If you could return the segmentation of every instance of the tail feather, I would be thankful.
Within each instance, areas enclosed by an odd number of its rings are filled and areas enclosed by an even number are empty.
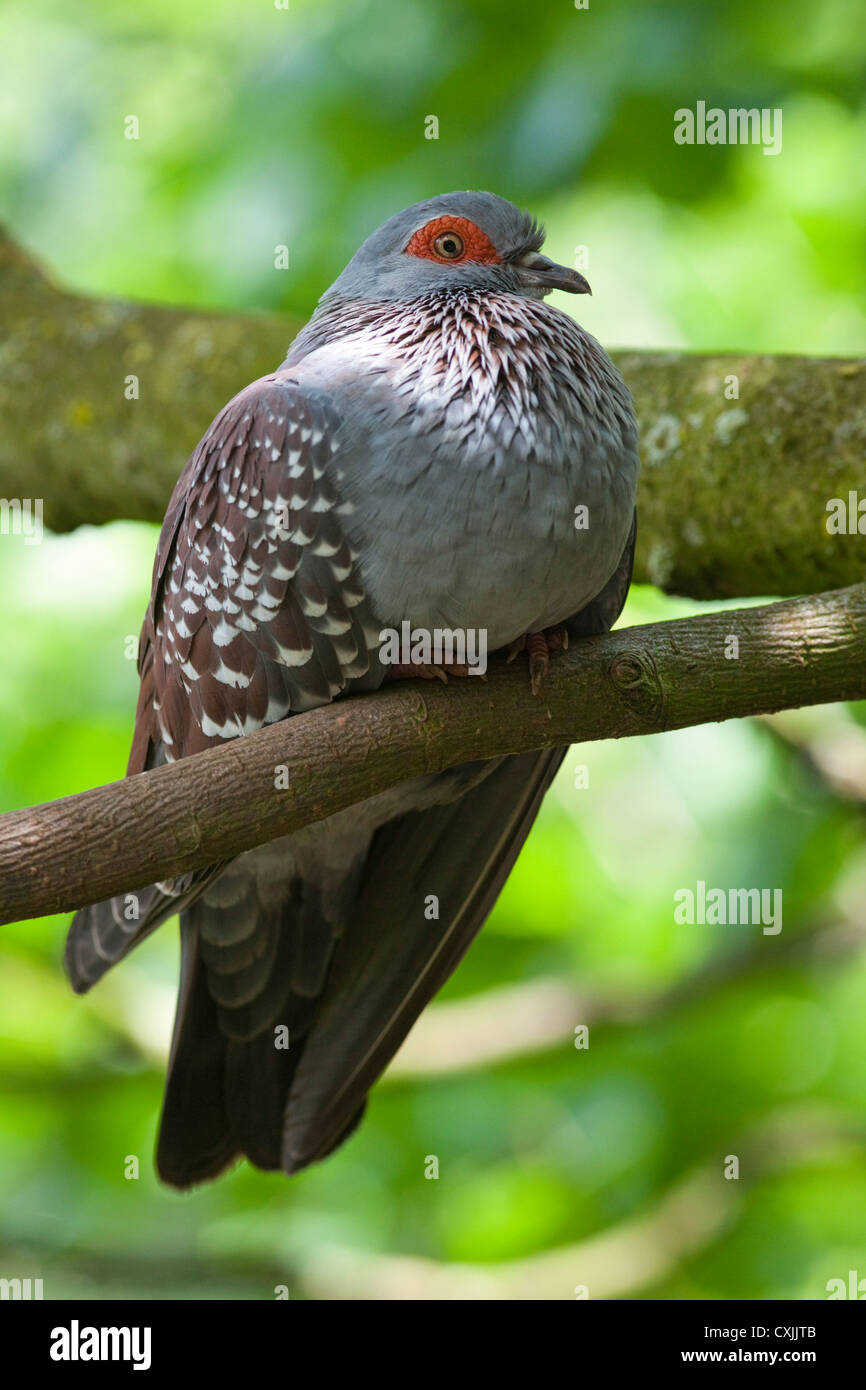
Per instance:
[[[108,970],[165,921],[193,903],[225,867],[222,862],[203,870],[185,875],[171,883],[156,884],[132,893],[119,895],[82,908],[74,915],[68,931],[65,953],[65,968],[75,993],[86,993]]]
[[[242,1153],[232,1131],[226,1099],[225,1074],[229,1044],[219,1027],[217,1007],[209,991],[205,967],[199,955],[196,928],[184,917],[181,923],[181,983],[157,1148],[157,1168],[164,1181],[181,1189],[216,1177]]]
[[[298,994],[294,986],[299,946],[303,936],[296,927],[314,917],[318,896],[296,884],[282,906],[261,905],[253,881],[230,879],[181,914],[182,976],[157,1153],[159,1176],[176,1187],[187,1187],[214,1176],[241,1153],[263,1170],[281,1167],[281,1137],[286,1101],[316,1001]],[[320,916],[320,935],[329,933]]]
[[[263,1033],[248,1043],[230,1043],[228,1051],[225,1086],[230,1127],[238,1146],[251,1162],[264,1170],[279,1170],[281,1166],[280,1137],[286,1098],[297,1063],[297,1043],[293,1052],[290,1035],[288,1048],[277,1048],[272,1033]]]

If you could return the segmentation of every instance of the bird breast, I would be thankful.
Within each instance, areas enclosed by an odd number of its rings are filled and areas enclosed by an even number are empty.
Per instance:
[[[632,517],[637,469],[636,425],[629,391],[600,345],[568,316],[546,304],[512,295],[475,295],[464,291],[411,302],[344,306],[340,336],[327,336],[300,364],[298,376],[326,388],[343,421],[335,463],[337,485],[347,505],[346,530],[361,561],[361,578],[383,626],[484,628],[492,651],[525,632],[564,620],[593,598],[612,574],[624,548]]]

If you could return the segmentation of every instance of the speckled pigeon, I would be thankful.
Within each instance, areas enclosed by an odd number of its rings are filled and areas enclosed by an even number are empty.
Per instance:
[[[162,527],[139,651],[140,693],[128,775],[145,771],[358,691],[374,691],[390,673],[379,652],[383,630],[486,630],[489,651],[528,646],[536,688],[550,651],[570,637],[605,631],[623,608],[634,550],[637,431],[630,394],[601,346],[569,316],[543,302],[552,289],[589,292],[585,278],[540,254],[544,232],[532,218],[490,192],[457,192],[428,199],[392,217],[367,239],[329,290],[279,369],[247,386],[218,414],[180,476]],[[119,897],[80,910],[68,933],[67,968],[76,991],[85,991],[163,920],[180,912],[181,982],[157,1151],[159,1175],[181,1189],[214,1177],[242,1155],[262,1169],[295,1172],[332,1151],[358,1124],[371,1086],[476,935],[509,873],[565,751],[560,749],[475,763],[414,780],[302,831],[208,869],[133,895]],[[424,915],[428,894],[439,899],[440,920]]]

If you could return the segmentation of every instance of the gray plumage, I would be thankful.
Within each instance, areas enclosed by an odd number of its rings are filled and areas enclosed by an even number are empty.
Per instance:
[[[129,772],[143,771],[385,680],[378,634],[409,619],[414,628],[486,628],[490,650],[562,623],[573,636],[604,630],[618,616],[628,587],[634,543],[637,432],[629,392],[601,347],[572,319],[542,301],[550,287],[587,290],[584,280],[540,255],[542,232],[534,220],[493,194],[455,192],[398,213],[370,237],[325,296],[278,371],[246,388],[218,415],[178,481],[161,533],[140,650],[141,690]],[[71,926],[66,960],[74,988],[84,990],[166,917],[181,912],[182,980],[158,1151],[159,1173],[179,1187],[214,1176],[241,1153],[260,1166],[295,1171],[330,1151],[356,1124],[370,1086],[476,934],[510,870],[563,753],[555,751],[466,766],[404,785],[295,835],[142,895],[132,922],[123,897],[82,910]],[[429,893],[441,899],[438,923],[423,914]],[[275,1047],[275,1029],[289,1029],[289,1050]],[[575,508],[587,508],[589,526],[575,527]]]

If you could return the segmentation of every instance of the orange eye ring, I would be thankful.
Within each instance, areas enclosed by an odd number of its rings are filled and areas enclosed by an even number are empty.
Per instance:
[[[500,264],[502,258],[485,232],[469,219],[450,214],[432,220],[413,234],[405,249],[407,254],[432,261],[438,264],[462,264],[466,262],[485,264]]]
[[[464,241],[455,231],[445,231],[435,238],[432,243],[432,248],[436,255],[445,260],[455,260],[460,258],[464,251]]]

